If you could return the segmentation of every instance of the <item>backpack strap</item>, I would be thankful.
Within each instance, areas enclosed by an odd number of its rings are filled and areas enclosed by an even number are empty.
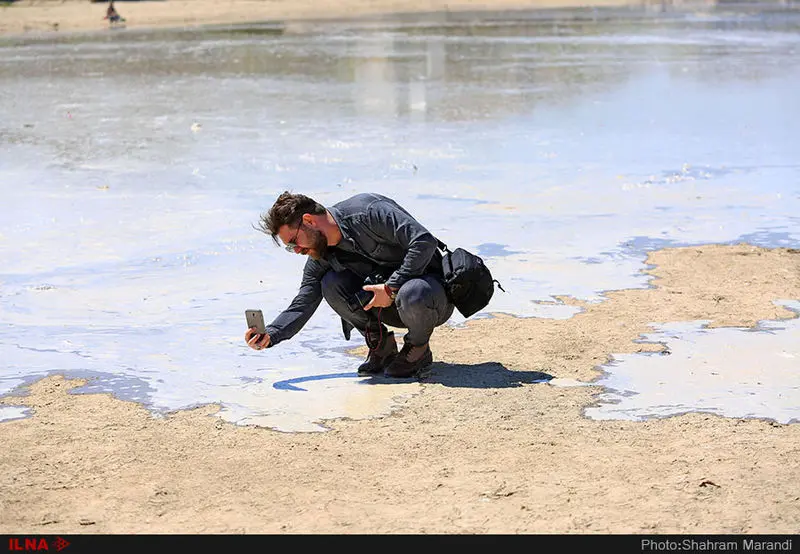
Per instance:
[[[441,240],[437,239],[437,245],[439,249],[447,253],[450,253],[450,251],[447,246],[447,245],[442,242]]]

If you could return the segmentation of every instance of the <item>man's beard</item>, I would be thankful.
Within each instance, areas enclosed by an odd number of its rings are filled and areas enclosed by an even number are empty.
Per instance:
[[[305,253],[314,259],[317,260],[324,258],[327,252],[328,244],[327,238],[323,232],[317,229],[306,227],[306,235],[311,239],[312,245]]]

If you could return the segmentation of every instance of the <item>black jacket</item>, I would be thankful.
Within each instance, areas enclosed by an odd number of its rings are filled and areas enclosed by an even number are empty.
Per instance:
[[[316,260],[309,258],[305,265],[299,291],[288,307],[266,329],[272,346],[290,338],[298,333],[315,312],[322,300],[321,281],[326,272],[349,270],[364,278],[377,273],[388,276],[385,282],[392,288],[398,289],[410,279],[429,273],[442,274],[442,257],[437,247],[437,239],[404,209],[391,199],[378,194],[364,193],[349,198],[327,209],[338,225],[342,235],[342,241],[334,247],[329,247],[324,259]],[[345,337],[349,339],[352,326],[342,320]]]

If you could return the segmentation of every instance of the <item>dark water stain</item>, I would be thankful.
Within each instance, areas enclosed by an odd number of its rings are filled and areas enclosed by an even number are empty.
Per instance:
[[[307,376],[277,381],[271,386],[276,389],[280,390],[303,391],[308,390],[301,387],[295,386],[299,383],[302,383],[334,379],[347,378],[353,378],[358,376],[356,372],[344,372],[341,373]]]
[[[66,379],[82,379],[88,382],[84,385],[70,390],[70,394],[92,394],[109,393],[120,400],[134,402],[152,408],[150,400],[152,395],[156,390],[147,380],[137,377],[118,373],[102,372],[90,370],[62,369],[55,369],[47,371],[29,374],[21,377],[21,383],[11,391],[1,396],[16,396],[25,397],[30,395],[29,386],[45,378],[57,375],[62,376]]]
[[[727,244],[745,243],[766,248],[783,247],[795,248],[800,246],[800,239],[792,237],[792,235],[786,232],[775,232],[766,229],[743,235]]]
[[[746,244],[766,248],[795,248],[800,246],[800,238],[795,238],[791,233],[773,231],[769,229],[764,229],[745,234],[728,241],[681,241],[644,236],[631,237],[620,244],[620,252],[601,252],[599,256],[580,258],[584,263],[591,264],[603,263],[611,259],[622,257],[646,258],[648,253],[669,248],[696,247],[713,244],[728,245]]]
[[[508,256],[520,253],[519,251],[506,250],[507,245],[495,243],[484,243],[477,246],[477,255],[483,257],[501,257]]]

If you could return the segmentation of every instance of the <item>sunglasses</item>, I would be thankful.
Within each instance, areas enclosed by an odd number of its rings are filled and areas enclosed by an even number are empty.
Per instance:
[[[291,253],[294,253],[295,249],[298,245],[296,243],[297,238],[299,234],[299,232],[303,225],[302,221],[297,229],[297,230],[293,238],[285,245],[285,250]]]

